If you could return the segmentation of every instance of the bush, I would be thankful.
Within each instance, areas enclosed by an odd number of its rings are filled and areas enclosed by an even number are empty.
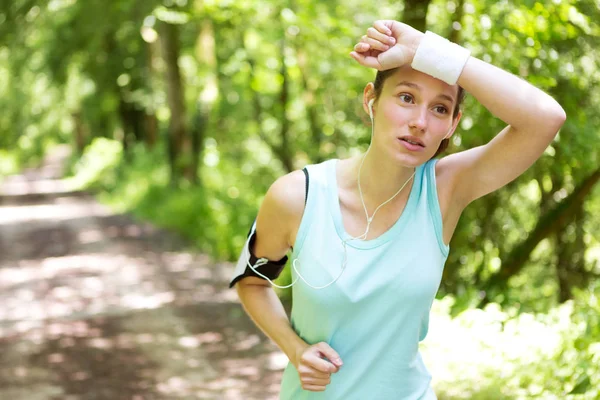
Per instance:
[[[489,304],[484,310],[474,309],[466,311],[452,320],[449,313],[453,300],[450,296],[434,303],[428,337],[422,344],[423,355],[432,374],[439,399],[596,399],[600,398],[600,286],[595,284],[590,290],[578,293],[575,299],[551,310],[546,314],[517,314],[517,310],[502,311],[497,304]]]
[[[117,168],[122,160],[122,146],[120,142],[104,138],[95,138],[89,146],[87,146],[81,158],[76,162],[72,168],[73,177],[70,178],[70,183],[75,187],[80,189],[107,190],[115,187],[117,183]]]

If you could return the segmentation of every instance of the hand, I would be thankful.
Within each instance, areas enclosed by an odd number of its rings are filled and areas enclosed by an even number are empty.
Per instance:
[[[391,20],[378,20],[367,30],[367,34],[362,37],[359,43],[354,46],[354,51],[349,54],[359,63],[364,66],[374,68],[381,71],[399,67],[412,63],[413,57],[424,34],[408,25],[403,23]]]
[[[338,354],[325,342],[321,342],[314,345],[301,348],[297,351],[295,363],[293,363],[300,377],[301,385],[304,390],[315,391],[324,391],[326,387],[331,381],[331,374],[336,373],[343,364]]]

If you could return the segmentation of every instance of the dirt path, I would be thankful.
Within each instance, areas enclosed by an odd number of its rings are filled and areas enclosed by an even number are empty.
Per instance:
[[[61,165],[66,153],[58,152],[41,167],[7,179],[0,187],[0,399],[20,400],[51,399],[245,399],[276,399],[282,370],[288,360],[256,329],[243,312],[234,292],[226,288],[232,265],[212,263],[206,256],[187,251],[185,243],[174,235],[137,222],[125,215],[114,215],[87,194],[68,190],[60,179]]]

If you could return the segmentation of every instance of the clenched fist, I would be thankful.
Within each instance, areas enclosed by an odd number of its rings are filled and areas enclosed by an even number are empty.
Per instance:
[[[358,62],[364,66],[374,68],[381,71],[399,67],[411,63],[417,48],[424,34],[408,25],[397,21],[389,20],[379,20],[374,22],[373,26],[367,29],[366,33],[354,47],[354,51],[349,54]]]
[[[324,391],[326,387],[331,381],[331,374],[337,372],[343,363],[339,355],[326,342],[321,342],[314,345],[308,345],[298,350],[295,359],[294,365],[300,377],[301,385],[304,390],[315,391]]]

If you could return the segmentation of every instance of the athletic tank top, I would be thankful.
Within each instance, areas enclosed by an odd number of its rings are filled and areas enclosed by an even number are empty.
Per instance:
[[[431,377],[422,360],[419,350],[419,343],[427,334],[430,309],[440,283],[449,248],[443,243],[442,222],[435,181],[435,159],[417,167],[408,201],[400,217],[390,229],[375,239],[364,241],[357,240],[347,243],[347,267],[337,282],[324,289],[314,290],[300,279],[293,287],[292,327],[303,340],[310,344],[325,341],[338,352],[344,363],[338,372],[331,375],[331,382],[323,393],[302,390],[296,368],[290,362],[284,371],[279,399],[288,400],[411,400],[436,398],[430,386]],[[336,175],[336,158],[319,164],[306,167],[311,181],[305,209],[299,228],[291,260],[298,259],[296,266],[304,278],[313,286],[324,286],[338,276],[341,267],[343,252],[341,241],[351,237],[344,229],[339,202]],[[296,279],[296,273],[292,268],[292,279]]]

